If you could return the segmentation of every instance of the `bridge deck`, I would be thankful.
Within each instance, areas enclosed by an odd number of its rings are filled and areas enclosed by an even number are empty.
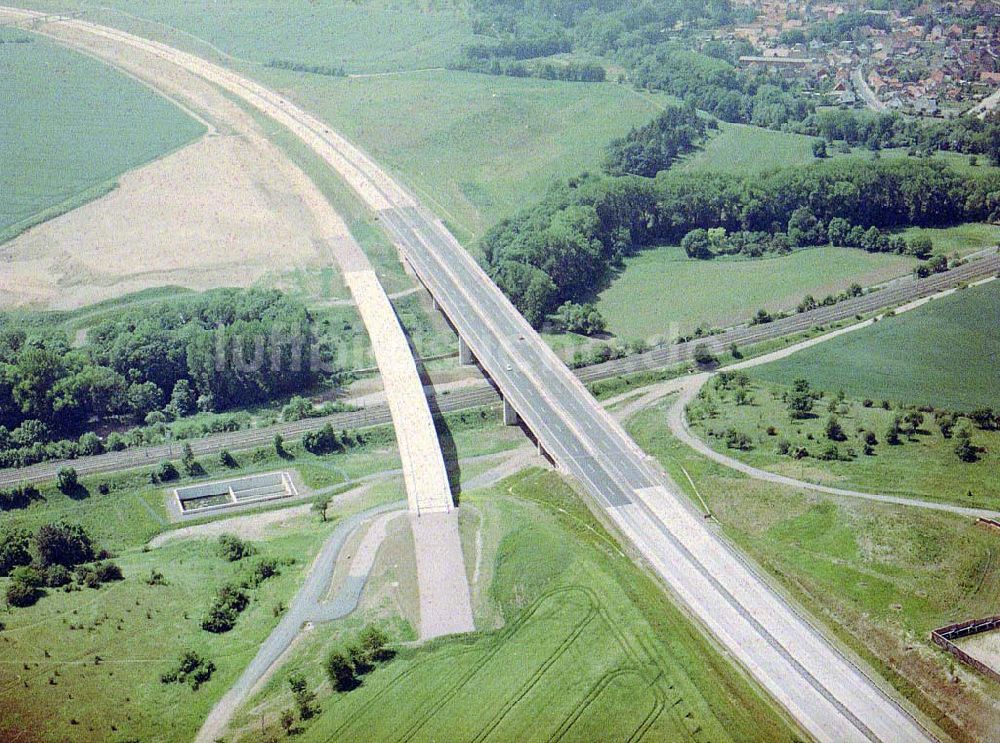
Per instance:
[[[453,503],[446,469],[432,417],[409,345],[390,302],[373,270],[346,272],[345,277],[369,334],[382,379],[396,434],[410,509],[417,514],[450,511]]]

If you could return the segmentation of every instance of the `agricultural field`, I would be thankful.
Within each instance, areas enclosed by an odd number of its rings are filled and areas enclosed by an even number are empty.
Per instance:
[[[884,409],[879,401],[867,408],[861,399],[845,399],[837,404],[835,395],[829,393],[815,403],[811,417],[793,421],[782,398],[789,389],[750,381],[742,388],[749,399],[738,405],[736,385],[727,390],[710,382],[703,390],[703,396],[689,407],[692,430],[708,444],[724,454],[763,469],[797,479],[866,492],[908,496],[1000,511],[1000,433],[971,428],[972,444],[982,450],[977,462],[964,463],[955,454],[956,440],[953,430],[946,439],[930,412],[912,433],[902,433],[897,444],[887,443],[886,434],[896,416],[905,416],[910,410]],[[832,414],[843,429],[844,440],[831,441],[825,429]],[[732,430],[746,435],[748,449],[728,446],[726,436]],[[864,442],[858,431],[872,431],[878,440],[868,455],[863,453]],[[831,446],[836,448],[839,459],[824,459]],[[793,454],[803,449],[810,454],[800,459]],[[788,444],[788,453],[780,454],[777,447]],[[830,413],[831,404],[837,411]]]
[[[910,405],[926,405],[953,410],[966,411],[985,406],[1000,408],[1000,374],[997,353],[1000,348],[1000,282],[992,281],[983,285],[962,290],[895,317],[886,318],[872,326],[837,338],[776,362],[753,369],[752,376],[765,382],[789,386],[797,378],[807,378],[816,388],[830,392],[842,390],[854,398],[886,399]]]
[[[319,4],[298,0],[278,10],[262,0],[247,0],[204,8],[201,4],[179,3],[154,4],[120,0],[100,6],[70,1],[28,3],[36,8],[85,9],[94,20],[164,40],[223,62],[285,93],[335,127],[398,176],[446,220],[462,241],[471,244],[490,224],[539,198],[554,179],[597,167],[606,142],[653,118],[665,97],[639,93],[625,85],[559,82],[480,75],[441,69],[456,58],[463,44],[476,41],[459,6],[402,0],[379,0],[358,4],[341,1]],[[274,60],[345,69],[349,77],[296,72],[267,66]]]
[[[275,674],[241,716],[243,741],[258,741],[275,730],[277,712],[290,703],[288,676],[302,672],[319,695],[320,715],[302,725],[301,740],[360,739],[388,740],[407,735],[417,740],[469,739],[510,740],[602,740],[630,738],[648,740],[790,740],[794,737],[777,716],[691,628],[653,582],[634,567],[581,504],[579,497],[555,474],[530,469],[494,488],[463,495],[473,517],[462,537],[475,543],[475,529],[482,531],[483,553],[474,573],[477,622],[483,630],[471,636],[441,640],[419,648],[400,648],[395,659],[365,676],[361,686],[347,693],[332,693],[323,675],[322,661],[329,649],[348,639],[358,623],[318,628],[299,644],[284,669]],[[369,619],[378,619],[378,611],[368,602]]]
[[[0,85],[5,91],[5,104],[0,111],[0,126],[6,134],[0,142],[0,158],[5,162],[0,184],[4,198],[0,205],[0,241],[5,241],[40,221],[78,206],[113,189],[117,176],[189,143],[206,131],[202,125],[172,104],[135,81],[94,60],[36,36],[12,29],[0,29]]]
[[[872,285],[907,273],[916,261],[902,256],[868,253],[853,249],[823,247],[797,251],[786,256],[747,260],[718,259],[709,261],[689,259],[679,247],[667,246],[643,251],[626,260],[624,270],[599,297],[597,307],[606,319],[611,332],[621,337],[648,339],[658,335],[671,337],[689,332],[698,326],[724,326],[746,320],[761,307],[772,311],[793,309],[807,293],[819,298],[843,290],[853,283]]]
[[[830,497],[754,480],[705,459],[672,436],[666,426],[666,410],[673,402],[672,398],[631,418],[626,427],[639,444],[657,459],[692,498],[696,497],[688,475],[729,537],[844,642],[870,662],[906,696],[958,741],[990,740],[1000,721],[995,705],[997,687],[959,665],[928,640],[931,628],[968,618],[993,614],[1000,580],[995,557],[995,534],[969,519],[920,509]]]

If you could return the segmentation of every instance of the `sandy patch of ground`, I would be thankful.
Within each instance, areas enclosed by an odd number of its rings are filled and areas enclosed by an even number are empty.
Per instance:
[[[1000,630],[986,632],[956,641],[957,646],[974,658],[1000,673]]]
[[[260,539],[273,534],[273,529],[284,527],[310,513],[312,505],[306,504],[278,510],[238,516],[202,524],[180,528],[157,535],[149,543],[149,548],[155,548],[174,541],[191,538],[212,539],[224,534],[232,534],[243,539]]]
[[[27,305],[68,309],[149,287],[170,284],[201,290],[217,286],[246,286],[296,268],[328,265],[333,254],[353,248],[346,226],[309,178],[266,138],[253,118],[219,91],[196,76],[151,54],[132,48],[124,55],[119,45],[62,25],[46,27],[61,39],[147,82],[155,81],[157,90],[207,120],[212,132],[194,144],[122,177],[118,189],[98,200],[26,232],[0,248],[0,307]],[[341,285],[334,290],[347,296]]]

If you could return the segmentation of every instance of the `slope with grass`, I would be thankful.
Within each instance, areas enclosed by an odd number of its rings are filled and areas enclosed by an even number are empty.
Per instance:
[[[853,283],[870,285],[905,274],[915,261],[895,255],[871,254],[855,249],[824,247],[797,251],[787,256],[749,260],[720,259],[709,261],[688,259],[680,247],[668,246],[643,251],[626,261],[624,270],[600,296],[596,306],[607,320],[609,330],[618,336],[647,339],[659,335],[671,337],[689,332],[697,326],[723,326],[746,320],[760,307],[773,311],[793,309],[805,294],[813,294],[818,300],[827,294],[841,291]]]
[[[838,338],[771,364],[753,369],[753,376],[767,382],[789,385],[797,378],[806,378],[817,388],[829,391],[844,390],[848,395],[860,398],[887,399],[913,405],[925,405],[965,411],[984,406],[1000,407],[1000,364],[997,359],[1000,346],[1000,282],[992,281],[983,285],[962,290],[899,316],[887,318],[871,327]]]
[[[705,643],[650,579],[635,568],[584,507],[576,494],[555,474],[530,469],[492,489],[462,496],[481,516],[482,549],[474,575],[491,582],[477,587],[479,624],[489,626],[488,617],[502,617],[504,627],[463,638],[445,639],[419,648],[401,648],[396,658],[363,678],[362,686],[348,693],[334,694],[323,677],[322,660],[330,648],[349,640],[358,622],[318,629],[296,647],[295,654],[244,713],[242,740],[256,741],[275,731],[277,712],[290,704],[286,674],[302,672],[319,694],[320,716],[303,724],[303,741],[372,739],[377,740],[576,740],[792,740],[792,735],[768,704]]]
[[[0,142],[0,159],[5,163],[0,177],[0,241],[7,240],[38,222],[79,205],[112,189],[117,176],[192,141],[205,131],[204,126],[144,86],[102,64],[39,37],[11,29],[0,29],[0,86],[5,92],[4,106],[0,107],[0,127],[5,133]]]
[[[130,549],[115,558],[125,576],[123,581],[67,593],[54,588],[34,606],[4,615],[5,628],[0,634],[4,662],[0,666],[0,738],[7,740],[124,740],[165,741],[191,740],[214,701],[226,691],[281,615],[275,608],[289,601],[313,555],[332,526],[308,515],[300,517],[294,528],[258,543],[258,555],[233,564],[220,557],[213,541],[187,540],[149,551]],[[279,574],[250,592],[252,599],[231,633],[214,634],[200,628],[201,622],[221,585],[247,577],[253,564],[264,557],[286,561]],[[163,684],[158,677],[177,665],[181,654],[192,649],[217,666],[210,680],[196,691],[186,684]],[[147,581],[155,569],[163,575],[163,584],[152,585]]]
[[[879,494],[912,496],[927,500],[995,510],[1000,509],[1000,432],[972,430],[972,444],[983,449],[977,462],[964,463],[955,455],[956,438],[944,437],[930,412],[912,435],[902,434],[897,444],[887,444],[885,434],[895,418],[911,411],[896,409],[885,410],[878,402],[867,408],[861,400],[848,398],[838,403],[830,393],[816,403],[812,417],[792,421],[782,397],[787,388],[752,382],[742,387],[748,398],[737,404],[737,388],[725,389],[709,383],[689,409],[688,417],[697,436],[719,451],[761,469],[789,477],[830,486]],[[833,406],[845,440],[831,441],[825,432]],[[727,446],[726,437],[731,430],[747,435],[749,450]],[[864,442],[859,431],[871,431],[877,438],[870,454],[863,454]],[[835,446],[838,459],[826,459]],[[809,454],[800,459],[794,454],[802,449]],[[788,447],[788,453],[779,454],[778,447]]]
[[[699,504],[687,475],[728,535],[842,640],[869,661],[905,695],[958,741],[992,740],[1000,726],[1000,718],[995,703],[998,687],[959,667],[928,640],[931,628],[956,621],[995,613],[995,598],[1000,587],[995,534],[970,520],[950,514],[826,496],[753,480],[708,460],[673,437],[666,426],[666,413],[673,399],[636,415],[626,427],[642,447],[656,458]]]
[[[459,47],[476,39],[460,4],[445,0],[368,0],[361,2],[342,0],[318,3],[307,0],[288,0],[277,5],[267,0],[231,0],[225,3],[177,2],[148,3],[143,0],[109,0],[99,4],[83,0],[37,1],[24,4],[40,8],[84,9],[99,21],[148,36],[155,33],[192,46],[199,52],[212,51],[228,58],[264,65],[276,61],[343,69],[348,73],[379,73],[443,66],[453,60]]]
[[[267,85],[289,92],[292,98],[367,150],[379,163],[397,173],[467,242],[496,221],[539,199],[553,180],[598,167],[606,142],[651,119],[657,113],[660,97],[637,94],[628,87],[614,84],[589,84],[489,76],[444,70],[377,78],[333,78],[267,69],[251,71]]]

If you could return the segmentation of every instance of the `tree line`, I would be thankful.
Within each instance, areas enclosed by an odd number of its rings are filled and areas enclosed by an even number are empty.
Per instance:
[[[623,257],[647,245],[679,243],[687,238],[692,257],[709,258],[715,255],[709,234],[757,245],[771,240],[789,247],[835,243],[875,250],[927,251],[924,242],[909,244],[885,232],[908,226],[936,226],[1000,218],[1000,174],[985,170],[966,176],[933,159],[899,158],[873,161],[844,158],[757,175],[659,172],[655,178],[587,174],[556,184],[539,203],[495,225],[480,241],[488,273],[535,327],[564,302],[586,302],[608,280]]]
[[[46,444],[86,432],[95,425],[148,422],[150,414],[161,420],[173,420],[200,411],[215,411],[264,401],[309,389],[324,380],[339,378],[332,364],[332,349],[321,336],[315,319],[302,304],[274,291],[229,289],[127,310],[89,329],[84,345],[75,348],[64,330],[50,324],[22,326],[9,319],[0,327],[0,466],[20,465],[47,458]],[[104,444],[94,434],[83,433],[75,453],[99,453]]]

